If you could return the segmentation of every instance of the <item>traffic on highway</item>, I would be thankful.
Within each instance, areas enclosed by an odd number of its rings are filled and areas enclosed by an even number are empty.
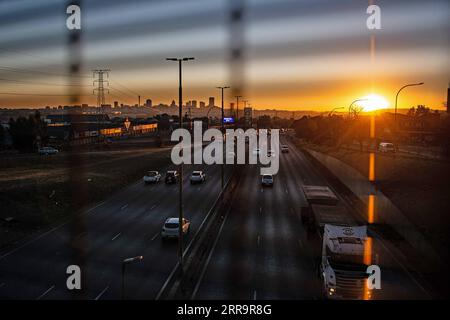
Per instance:
[[[122,318],[143,317],[177,319],[285,319],[307,317],[386,317],[385,305],[405,313],[420,310],[435,314],[435,305],[450,298],[450,182],[450,138],[449,31],[450,4],[448,0],[257,0],[2,0],[0,6],[0,302],[18,318],[22,310],[30,310],[36,315],[97,314],[84,311],[82,305],[100,309],[100,317],[106,317],[105,309]],[[53,305],[66,309],[59,313]]]

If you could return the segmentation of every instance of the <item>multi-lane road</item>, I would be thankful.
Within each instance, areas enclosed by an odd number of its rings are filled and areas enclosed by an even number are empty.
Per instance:
[[[280,153],[280,169],[274,180],[274,187],[261,187],[258,165],[251,165],[244,173],[238,191],[223,227],[220,237],[195,295],[195,299],[321,299],[322,295],[317,266],[321,242],[317,234],[308,233],[301,223],[301,207],[308,206],[301,188],[303,184],[324,185],[328,183],[306,157],[287,140],[282,142],[288,144],[290,153]],[[376,292],[376,299],[428,299],[430,295],[387,247],[381,239],[374,238],[372,253],[382,270],[382,288]]]
[[[70,247],[71,223],[61,225],[13,250],[0,254],[0,299],[120,299],[122,294],[121,263],[123,259],[139,255],[145,256],[143,260],[126,266],[125,296],[130,299],[154,299],[177,263],[177,242],[162,242],[159,234],[166,217],[178,215],[178,185],[166,185],[162,183],[147,186],[139,181],[81,214],[86,230],[75,235],[80,241],[84,253],[83,278],[83,294],[74,294],[66,288],[66,268],[73,263],[77,248]],[[196,290],[195,299],[321,299],[321,287],[317,272],[319,237],[308,233],[302,225],[300,217],[301,207],[307,205],[301,189],[303,184],[328,184],[309,160],[288,141],[283,141],[290,146],[290,152],[280,154],[280,168],[272,188],[261,188],[258,165],[250,165],[244,170],[230,209]],[[218,196],[220,189],[220,166],[185,166],[184,213],[191,221],[193,231],[198,227]],[[428,293],[395,257],[382,240],[374,238],[373,253],[382,269],[382,288],[376,296],[385,299],[429,298]],[[190,185],[188,178],[193,169],[204,169],[209,177],[205,184]],[[227,179],[231,171],[229,167],[225,169]],[[188,244],[192,238],[192,234],[186,238]]]
[[[161,229],[166,218],[171,216],[178,217],[178,184],[166,185],[162,180],[159,184],[146,185],[139,181],[111,196],[105,201],[83,212],[79,217],[85,224],[85,230],[75,236],[83,248],[72,248],[70,240],[73,232],[71,221],[61,225],[17,248],[0,254],[0,299],[69,299],[73,298],[94,299],[120,299],[122,294],[122,284],[121,263],[123,259],[140,255],[145,256],[142,261],[127,266],[125,286],[126,297],[132,299],[154,299],[177,262],[177,241],[163,242],[160,236]],[[191,227],[194,231],[198,227],[220,193],[220,166],[216,165],[208,166],[186,165],[184,169],[184,214],[191,222]],[[77,261],[78,249],[83,250],[85,263],[82,269],[83,294],[67,290],[66,283],[68,276],[65,269]],[[190,185],[189,176],[193,170],[203,169],[207,175],[207,181],[202,184]],[[229,178],[231,170],[225,167],[225,178]],[[186,246],[192,238],[193,231],[186,239]],[[147,168],[151,170],[165,170],[165,168]]]

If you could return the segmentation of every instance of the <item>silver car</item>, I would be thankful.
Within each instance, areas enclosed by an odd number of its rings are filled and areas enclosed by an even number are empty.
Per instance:
[[[38,153],[41,155],[50,155],[57,154],[59,151],[56,149],[52,147],[41,147],[43,148],[39,148]]]

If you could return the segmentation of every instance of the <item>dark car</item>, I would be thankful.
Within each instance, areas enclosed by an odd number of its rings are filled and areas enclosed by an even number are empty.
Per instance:
[[[174,171],[167,171],[165,178],[165,183],[168,184],[176,183],[178,180],[179,175],[178,172],[173,170]]]

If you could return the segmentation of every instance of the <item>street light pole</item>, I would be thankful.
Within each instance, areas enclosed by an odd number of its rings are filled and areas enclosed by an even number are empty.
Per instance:
[[[362,101],[366,101],[369,99],[357,99],[353,101],[349,106],[348,111],[349,116],[350,118],[351,110],[351,109],[354,103]]]
[[[137,257],[128,258],[123,260],[122,263],[122,300],[125,300],[125,268],[127,264],[137,261],[141,261],[143,258],[143,256],[135,256]]]
[[[244,129],[247,129],[247,125],[245,117],[245,110],[247,107],[247,102],[250,100],[243,100],[244,104]]]
[[[399,89],[396,95],[395,105],[394,120],[395,126],[397,126],[397,107],[398,97],[401,91],[407,87],[415,86],[419,86],[424,84],[424,82],[419,82],[421,83],[414,83],[405,85]]]
[[[179,168],[179,229],[178,250],[178,254],[180,269],[183,273],[183,163],[180,163]],[[179,68],[179,127],[183,128],[182,102],[182,62],[185,61],[194,60],[194,57],[185,57],[181,58],[165,58],[169,61],[174,61],[178,62]],[[181,149],[181,154],[183,151]]]
[[[222,155],[221,174],[221,189],[223,192],[224,186],[224,139],[224,89],[227,89],[231,87],[227,86],[224,86],[226,87],[216,87],[216,88],[221,90],[221,99],[222,97],[221,106],[221,121],[222,141]]]

